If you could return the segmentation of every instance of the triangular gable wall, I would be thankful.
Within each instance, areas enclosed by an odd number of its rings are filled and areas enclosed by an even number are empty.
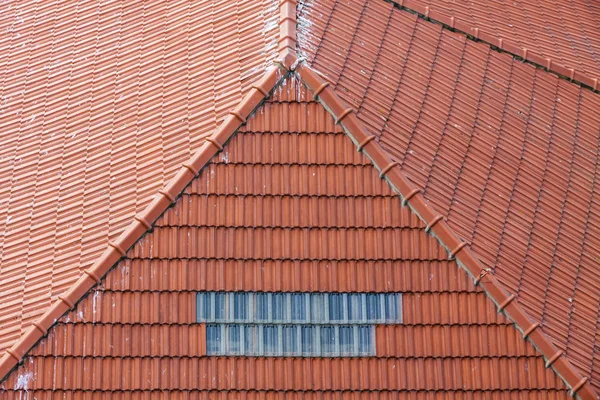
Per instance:
[[[508,398],[518,392],[527,398],[568,396],[561,381],[545,367],[543,359],[475,285],[447,256],[446,250],[424,231],[425,225],[401,201],[368,159],[358,151],[325,109],[294,79],[276,89],[274,97],[256,112],[154,225],[154,230],[143,237],[93,291],[55,325],[4,384],[7,399],[24,394],[39,396],[52,389],[62,394],[103,391],[108,398],[112,391],[136,391],[157,396],[164,390],[204,395],[212,391],[242,391],[295,392],[311,399],[317,392],[380,391],[402,398],[431,391],[473,392],[474,398],[487,398],[493,393]],[[196,322],[196,292],[207,291],[402,292],[403,324],[376,326],[376,357],[326,358],[206,357],[206,326]]]

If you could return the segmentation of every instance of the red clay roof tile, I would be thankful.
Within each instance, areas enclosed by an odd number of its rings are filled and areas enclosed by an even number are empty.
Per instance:
[[[483,2],[467,1],[460,4],[446,0],[398,0],[395,4],[420,13],[432,19],[480,39],[497,47],[533,62],[543,67],[596,89],[600,75],[600,43],[597,33],[600,10],[595,3],[581,1],[570,2],[568,6],[564,4],[546,1],[529,2],[519,1],[504,2],[495,0]]]
[[[51,391],[76,397],[86,392],[93,396],[107,394],[151,396],[158,389],[175,396],[185,390],[187,395],[211,396],[215,390],[235,393],[241,389],[246,397],[273,391],[306,398],[316,389],[321,397],[354,395],[362,397],[375,390],[379,397],[402,398],[410,392],[413,398],[431,398],[434,392],[456,392],[476,398],[512,396],[566,398],[569,393],[557,376],[544,366],[544,360],[475,284],[448,258],[445,249],[425,232],[423,224],[390,190],[364,154],[348,155],[355,146],[333,126],[333,117],[321,112],[317,126],[329,127],[329,131],[307,134],[285,129],[270,131],[283,103],[294,121],[308,119],[312,107],[289,101],[292,96],[307,97],[297,88],[298,78],[294,78],[267,103],[263,112],[257,111],[194,180],[187,191],[155,223],[154,230],[143,237],[93,291],[61,319],[4,384],[6,399],[23,390],[42,395]],[[205,325],[196,323],[195,299],[197,290],[280,291],[402,291],[402,325],[376,327],[377,356],[348,358],[207,357]],[[316,192],[313,185],[300,185],[292,192],[264,195],[265,182],[239,177],[231,184],[245,184],[244,192],[219,192],[208,182],[227,180],[239,166],[263,168],[297,167],[287,173],[291,181],[321,182],[327,175],[314,175],[312,167],[348,169],[337,192]],[[313,143],[306,153],[320,152],[335,143],[338,149],[307,157],[288,151],[290,141],[308,139]],[[308,217],[270,205],[271,200],[311,203]],[[363,173],[374,183],[369,192],[356,196],[354,181]],[[242,162],[250,147],[278,154]],[[362,202],[390,201],[387,207],[360,206]],[[355,203],[349,208],[335,207],[335,203],[351,198]],[[370,237],[372,232],[389,232],[395,239]],[[357,119],[351,114],[341,121],[344,127]],[[203,214],[213,222],[198,224]],[[324,99],[331,98],[331,88],[322,93]],[[205,215],[204,200],[213,212]],[[397,173],[396,166],[387,175]]]
[[[538,330],[501,290],[491,295],[499,305],[507,304],[506,309],[533,340],[541,340],[540,348],[550,361],[557,350],[541,334],[546,333],[574,365],[597,386],[593,362],[598,281],[579,277],[597,267],[597,262],[585,257],[586,252],[597,252],[595,233],[589,229],[595,219],[594,190],[596,157],[594,151],[598,146],[600,96],[595,93],[495,50],[399,9],[395,9],[372,30],[367,16],[374,1],[366,1],[348,9],[337,2],[317,2],[299,12],[299,43],[311,65],[323,74],[346,104],[359,104],[357,115],[368,130],[357,142],[374,133],[393,159],[381,159],[375,163],[382,168],[396,160],[416,186],[424,188],[424,202],[417,211],[428,224],[440,215],[432,213],[426,205],[431,205],[448,217],[448,223],[439,223],[431,230],[445,242],[453,230],[459,234],[448,244],[448,251],[456,250],[463,239],[469,242],[483,264],[471,273],[476,277],[482,269],[493,268],[498,278],[542,327]],[[574,375],[562,357],[553,364],[571,386],[580,387],[581,376]],[[383,25],[386,30],[378,48],[371,49],[367,42]],[[389,48],[400,45],[395,61],[391,66]],[[472,253],[462,250],[457,258],[467,256],[469,264],[476,260]],[[410,193],[408,182],[400,181],[400,193]],[[323,34],[323,40],[310,43],[315,38],[312,29]],[[359,71],[353,62],[362,57],[365,61]],[[335,114],[341,112],[343,106],[328,106]],[[315,89],[321,84],[317,80],[308,84]],[[367,152],[376,145],[372,142],[364,147]],[[339,49],[350,49],[347,55]],[[587,383],[587,396],[592,393]],[[370,82],[365,89],[364,78]]]
[[[148,205],[160,187],[174,175],[181,165],[202,143],[230,108],[238,103],[277,54],[277,0],[266,0],[261,2],[186,2],[142,4],[121,2],[83,3],[73,7],[61,2],[7,2],[0,5],[0,50],[2,61],[0,106],[2,133],[0,151],[0,239],[0,293],[0,352],[11,346],[51,304],[60,295],[70,288],[81,275],[123,231],[135,215]]]
[[[498,211],[498,203],[514,204],[512,199],[503,199],[503,194],[515,189],[516,184],[510,182],[524,162],[526,140],[520,132],[525,130],[525,138],[534,114],[535,89],[547,94],[540,97],[539,104],[550,101],[552,132],[545,156],[546,163],[542,181],[547,184],[546,189],[541,189],[530,225],[542,224],[541,241],[537,247],[540,256],[553,250],[552,258],[569,261],[578,240],[561,239],[560,231],[572,234],[584,223],[584,245],[579,252],[579,263],[591,258],[582,250],[594,250],[595,238],[587,239],[587,226],[592,215],[591,200],[585,185],[594,182],[593,156],[576,148],[580,142],[597,147],[597,133],[589,123],[589,113],[597,108],[596,95],[584,90],[578,90],[571,84],[561,79],[554,83],[554,94],[551,77],[499,54],[484,44],[474,44],[463,36],[393,8],[389,4],[374,1],[354,2],[347,5],[331,4],[303,5],[298,23],[300,34],[298,41],[301,51],[320,72],[315,72],[305,64],[297,62],[294,51],[295,29],[294,0],[280,2],[282,14],[280,18],[280,65],[285,70],[297,69],[303,80],[316,94],[314,95],[334,117],[333,121],[313,107],[313,117],[307,118],[313,94],[292,84],[293,89],[278,90],[273,98],[265,107],[262,121],[252,118],[246,135],[251,139],[255,133],[276,129],[280,132],[316,132],[332,138],[339,136],[340,125],[381,172],[367,179],[357,181],[351,177],[369,165],[362,160],[358,161],[346,151],[338,152],[332,146],[321,158],[315,157],[311,150],[293,155],[294,163],[275,166],[270,164],[277,160],[288,160],[289,155],[263,158],[243,146],[244,152],[230,166],[229,155],[221,154],[199,177],[230,173],[231,182],[195,179],[183,196],[192,198],[208,189],[204,196],[214,196],[215,206],[225,199],[229,207],[253,210],[257,207],[270,207],[270,211],[290,215],[293,205],[266,203],[278,196],[283,202],[285,196],[308,196],[308,201],[330,207],[328,197],[333,196],[337,202],[347,196],[355,197],[354,206],[364,197],[390,198],[389,187],[373,184],[383,177],[402,198],[401,205],[408,205],[421,221],[399,213],[401,219],[378,226],[394,214],[382,215],[383,219],[374,219],[357,211],[351,221],[344,222],[349,214],[328,215],[324,213],[308,214],[301,220],[273,218],[273,214],[234,216],[224,213],[212,216],[196,214],[189,207],[187,217],[180,213],[166,222],[167,216],[145,240],[137,241],[153,222],[179,195],[197,173],[203,169],[213,155],[224,149],[229,138],[252,112],[279,78],[275,69],[268,75],[264,86],[256,86],[220,126],[216,134],[209,138],[198,153],[185,163],[143,213],[138,215],[118,238],[111,242],[98,243],[102,236],[102,216],[97,217],[97,228],[86,222],[91,229],[84,239],[88,245],[82,247],[89,256],[91,249],[107,249],[89,270],[66,293],[62,294],[46,313],[1,360],[0,374],[4,375],[62,315],[81,299],[133,244],[138,242],[128,256],[136,259],[120,262],[125,266],[139,265],[140,282],[151,264],[159,262],[171,266],[173,258],[210,259],[211,263],[203,263],[203,268],[225,276],[210,281],[217,286],[203,286],[210,290],[232,287],[238,290],[306,290],[333,279],[334,275],[298,279],[302,274],[297,262],[310,262],[318,275],[323,262],[340,264],[337,279],[321,287],[334,291],[361,290],[400,290],[393,285],[381,285],[377,278],[357,286],[348,281],[348,267],[355,271],[355,263],[371,260],[372,265],[389,265],[389,260],[412,260],[410,266],[425,261],[434,268],[447,267],[447,263],[456,263],[466,270],[478,286],[484,289],[497,307],[498,315],[472,283],[437,284],[430,286],[414,283],[432,293],[407,294],[403,303],[407,328],[398,329],[378,328],[379,350],[395,358],[351,361],[345,360],[317,361],[249,359],[247,363],[234,360],[202,358],[202,346],[198,347],[198,358],[173,359],[171,352],[153,353],[154,359],[142,352],[130,360],[129,355],[110,352],[99,357],[77,359],[69,351],[56,359],[52,353],[37,353],[43,346],[34,351],[27,364],[19,368],[19,374],[11,374],[7,387],[14,387],[15,391],[5,391],[6,396],[31,388],[47,390],[49,384],[78,364],[77,370],[124,371],[102,381],[87,377],[59,378],[64,385],[53,385],[51,389],[67,389],[77,396],[81,390],[142,390],[147,394],[156,389],[200,389],[204,391],[217,389],[236,390],[312,390],[337,391],[349,388],[356,390],[471,390],[476,394],[482,391],[503,395],[504,389],[544,389],[561,388],[562,384],[542,367],[533,367],[542,361],[532,349],[524,353],[512,353],[512,348],[499,347],[499,352],[489,358],[477,359],[471,349],[465,353],[452,352],[449,359],[431,360],[420,350],[414,357],[425,357],[423,363],[404,357],[411,352],[396,353],[398,348],[390,344],[394,337],[393,331],[400,331],[405,344],[415,345],[404,333],[409,326],[479,324],[496,325],[499,329],[512,321],[546,358],[545,368],[552,367],[578,397],[587,399],[596,396],[589,381],[570,365],[569,360],[585,371],[591,359],[583,349],[589,341],[564,329],[558,316],[568,305],[559,303],[562,287],[587,272],[574,267],[578,264],[571,261],[571,272],[556,271],[554,280],[549,278],[544,301],[541,329],[528,316],[519,304],[523,301],[526,311],[534,314],[540,310],[526,301],[540,302],[541,296],[531,295],[519,289],[528,282],[521,279],[516,296],[507,292],[503,284],[514,290],[513,271],[503,275],[502,263],[496,270],[500,281],[486,269],[486,265],[496,266],[484,257],[496,252],[498,240],[502,247],[509,214]],[[72,323],[95,322],[94,329],[108,324],[165,324],[169,326],[194,322],[194,291],[181,290],[182,280],[174,293],[165,289],[156,282],[158,292],[149,291],[107,290],[103,286],[95,289],[94,295],[80,303],[51,330],[50,337],[56,337],[56,328]],[[216,369],[217,382],[180,380],[176,385],[174,376],[156,379],[150,371],[163,368],[172,369]],[[257,276],[263,273],[263,265],[252,275],[238,282],[246,272],[239,273],[239,259],[255,260],[257,268],[265,259],[274,262],[273,277],[277,281],[266,286]],[[455,115],[454,130],[461,135],[470,120],[477,124],[479,138],[466,137],[447,144],[446,155],[432,145],[445,139],[450,131],[448,119]],[[111,160],[110,175],[116,160],[125,160],[131,149],[124,147],[117,149],[91,145],[88,154],[90,159],[97,160],[107,157]],[[174,88],[157,96],[147,91],[138,93],[136,99],[140,100],[140,93],[147,95],[153,110],[159,105],[179,104],[180,96]],[[190,148],[191,142],[175,139],[173,128],[161,112],[158,125],[166,143],[181,149]],[[454,173],[461,184],[454,190],[442,194],[453,203],[448,208],[436,197],[430,205],[427,200],[435,190],[442,192],[444,183],[453,181],[442,175],[447,172]],[[235,64],[235,51],[227,51],[225,45],[213,45],[214,64],[227,69]],[[34,232],[27,227],[33,223],[26,218],[29,205],[14,197],[17,206],[15,210],[23,215],[15,220],[16,233]],[[238,50],[241,56],[264,61],[264,52],[257,56],[255,51],[261,52],[263,46],[255,46],[254,41],[249,38],[240,40]],[[119,90],[113,90],[113,103],[93,110],[99,117],[113,116],[109,123],[111,133],[120,123],[115,118],[115,94]],[[119,30],[102,36],[102,43],[116,43],[116,69],[121,68],[120,58],[122,37]],[[108,206],[118,204],[123,208],[132,208],[121,200],[121,187],[113,185],[106,175],[111,191]],[[573,319],[589,334],[594,334],[593,312],[588,312],[580,322],[579,313],[573,313]],[[238,20],[237,30],[255,18],[255,10],[250,7],[244,10],[235,9]],[[297,382],[289,368],[311,369],[315,373],[309,381]],[[225,16],[213,19],[223,24],[219,31],[230,36],[237,26]],[[466,371],[476,365],[481,373],[470,377],[445,374],[443,370]],[[563,204],[563,211],[555,215],[536,213],[541,204],[551,210],[557,201]],[[477,87],[465,79],[461,84],[461,77],[474,71],[480,78],[480,92],[476,96]],[[556,242],[552,245],[544,235],[560,217]],[[112,225],[122,231],[132,219],[123,214],[115,217]],[[93,73],[102,83],[104,72],[115,70],[115,63],[106,63]],[[30,248],[53,251],[53,247],[47,243],[38,248],[34,241],[20,251],[29,258]],[[470,33],[492,44],[495,38],[483,30],[476,29]],[[398,376],[387,369],[401,365],[400,370],[416,370],[414,376]],[[110,84],[109,80],[99,87],[96,96],[110,98]],[[236,105],[237,101],[215,98],[215,107],[230,108]],[[117,135],[110,138],[110,144],[124,140],[138,150],[138,141]],[[28,159],[21,167],[24,171],[35,164],[36,151],[22,156]],[[366,379],[344,379],[354,373],[367,374],[370,369],[380,371]],[[473,93],[477,103],[465,97],[460,104],[454,99],[459,91]],[[53,201],[49,190],[42,188],[38,205]],[[338,371],[331,380],[324,380],[318,375],[320,369]],[[542,66],[547,60],[532,52],[524,57]],[[423,12],[430,18],[443,20],[445,16],[426,7]],[[59,340],[81,342],[83,333],[73,333]],[[567,132],[574,126],[577,132],[573,138],[554,135],[554,131]],[[423,371],[440,371],[435,378],[424,379],[419,372],[424,365]],[[543,332],[551,335],[553,342],[573,346],[565,351],[556,348]],[[215,76],[213,88],[225,88],[224,76]],[[169,12],[157,19],[164,21],[163,37],[168,39],[166,19],[173,15]],[[114,173],[125,176],[130,169],[125,161]],[[134,71],[137,64],[139,84],[140,59],[124,69],[123,73]],[[471,169],[487,164],[491,166],[486,176]],[[93,167],[87,167],[85,174],[92,181],[98,178]],[[481,264],[463,237],[473,241],[473,249],[483,256]],[[129,374],[131,369],[149,377],[147,382]],[[574,78],[590,86],[589,78],[574,72]],[[248,69],[239,66],[240,81],[244,84]],[[33,376],[30,371],[35,371],[36,382],[30,386],[29,378],[23,383],[20,378]],[[429,235],[421,237],[425,233],[431,233],[443,244],[444,248],[431,241]],[[12,271],[3,266],[2,272],[19,278],[19,270]],[[163,144],[162,153],[166,166],[173,151],[166,152]],[[455,150],[465,146],[470,157],[464,158]],[[546,68],[562,73],[561,67],[549,62]],[[201,327],[193,336],[202,343],[204,334]],[[149,157],[142,165],[146,175],[152,163]],[[244,171],[248,163],[261,159],[251,171]],[[563,221],[568,206],[567,215],[575,215],[576,222]],[[161,88],[168,87],[162,65]],[[21,132],[25,116],[17,114],[20,129],[15,132]],[[452,19],[458,29],[469,30],[466,25]],[[146,189],[129,185],[138,196]],[[554,162],[552,157],[570,161],[567,165]],[[235,377],[242,376],[252,381],[251,386]],[[514,258],[512,251],[504,250],[495,260],[503,254]],[[36,304],[42,296],[22,302]],[[233,8],[221,7],[218,12],[233,12]],[[323,32],[323,40],[316,40],[315,32]],[[566,394],[563,390],[546,394],[561,396]],[[447,165],[434,171],[436,161]],[[590,204],[586,215],[576,213]],[[244,202],[236,202],[234,196],[245,196]],[[118,8],[110,5],[105,12],[115,12]],[[323,17],[323,10],[329,8],[329,19]],[[182,162],[173,156],[173,168]],[[184,245],[193,235],[196,239],[188,246]],[[44,272],[31,271],[33,275],[43,277]],[[20,193],[22,186],[14,186],[11,190]],[[292,103],[301,108],[290,113]],[[338,94],[354,107],[344,105]],[[567,184],[567,192],[555,194]],[[157,46],[148,53],[158,53],[161,49]],[[538,255],[533,253],[525,259],[536,259]],[[363,130],[359,119],[367,125],[368,130]],[[157,150],[150,145],[148,156]],[[43,282],[35,285],[37,291],[44,286]],[[180,19],[188,15],[181,8]],[[451,293],[460,287],[465,293]],[[113,309],[117,303],[127,308]],[[55,274],[59,280],[62,272],[58,269]],[[220,373],[223,367],[234,371]],[[541,194],[548,194],[544,201],[540,201]],[[85,116],[93,118],[97,115],[89,112]],[[78,252],[63,256],[67,260]],[[556,283],[558,291],[552,290],[552,283]],[[529,376],[522,374],[527,365]],[[4,303],[14,306],[18,300]],[[242,51],[247,43],[250,52]],[[569,179],[560,181],[566,172]],[[403,174],[408,173],[416,185]],[[171,278],[163,282],[172,286]],[[345,245],[332,247],[332,242]],[[503,371],[500,379],[495,371]],[[400,273],[394,264],[393,273]],[[498,229],[503,229],[502,235],[498,237]],[[242,243],[254,243],[250,248]],[[47,16],[49,11],[43,10],[42,15]],[[530,235],[529,253],[533,239]],[[591,284],[588,293],[596,288]],[[171,86],[180,81],[176,77]],[[418,187],[425,187],[424,195]],[[317,159],[324,164],[313,164]],[[181,45],[176,38],[174,46]],[[165,44],[162,50],[164,64]],[[36,139],[36,134],[30,134],[30,138]],[[242,191],[236,185],[242,182]],[[186,335],[176,329],[177,335]],[[180,105],[174,112],[184,109]],[[180,264],[186,268],[193,264]],[[398,54],[397,43],[402,47]],[[312,20],[309,15],[319,15]],[[441,215],[434,207],[442,209]],[[411,285],[416,276],[411,275]],[[257,200],[255,205],[246,203]],[[140,125],[139,115],[135,123]],[[104,213],[111,212],[105,206]],[[441,340],[441,332],[435,335]],[[60,368],[55,362],[61,360]],[[402,243],[398,248],[393,243]],[[15,249],[7,245],[10,252]],[[187,101],[185,110],[190,109]],[[93,205],[96,212],[99,205]],[[203,207],[198,203],[193,207]],[[29,184],[21,181],[19,185]]]

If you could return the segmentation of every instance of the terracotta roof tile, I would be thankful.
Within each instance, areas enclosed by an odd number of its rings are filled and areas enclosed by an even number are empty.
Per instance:
[[[50,305],[55,298],[66,291],[106,248],[108,241],[116,238],[189,157],[213,130],[229,109],[237,104],[277,54],[277,0],[259,2],[187,2],[140,4],[122,2],[82,3],[72,7],[60,2],[4,3],[1,7],[0,37],[2,60],[0,111],[3,115],[0,151],[0,181],[9,182],[0,188],[0,250],[2,266],[0,272],[0,352],[9,347]]]
[[[544,1],[529,2],[521,1],[504,2],[500,1],[490,1],[486,2],[468,1],[459,3],[446,0],[401,0],[394,3],[427,15],[433,19],[453,26],[469,34],[488,39],[494,45],[500,44],[497,40],[502,39],[500,47],[521,56],[526,48],[530,58],[534,54],[543,60],[541,65],[546,66],[543,61],[550,59],[555,71],[572,78],[570,69],[577,71],[577,75],[592,79],[600,79],[600,42],[596,34],[600,10],[595,3],[580,1],[573,1],[567,4]]]
[[[64,168],[65,155],[50,156],[55,166],[42,170],[37,151],[17,153],[26,163],[3,172],[10,175],[36,167],[43,178],[32,203],[23,191],[38,181],[15,181],[9,190],[16,234],[30,242],[2,242],[8,260],[49,263],[44,251],[53,251],[53,286],[69,288],[1,359],[1,376],[26,357],[3,385],[2,397],[28,394],[82,397],[109,394],[150,397],[161,391],[202,397],[243,391],[245,396],[262,395],[334,396],[363,395],[370,391],[392,398],[430,398],[433,393],[489,398],[522,397],[564,398],[570,393],[584,399],[596,396],[585,374],[592,360],[594,269],[582,263],[593,259],[595,237],[587,229],[592,216],[596,158],[584,145],[597,145],[596,94],[500,54],[486,45],[378,1],[301,4],[299,49],[319,72],[295,57],[295,0],[281,1],[279,68],[271,69],[257,85],[250,78],[270,56],[270,5],[220,6],[209,22],[223,37],[212,37],[205,54],[212,62],[213,80],[192,89],[187,78],[185,105],[181,100],[181,73],[164,71],[184,67],[189,79],[190,37],[185,44],[170,32],[190,23],[192,5],[159,6],[149,48],[130,46],[122,33],[141,19],[123,12],[124,5],[111,3],[93,13],[98,28],[120,28],[91,37],[116,47],[111,60],[100,58],[91,82],[100,82],[89,109],[78,122],[113,132],[87,144],[85,180],[92,183],[90,208],[96,212],[73,229],[72,243],[83,242],[77,251],[51,243],[44,225],[37,226],[32,216],[54,214],[51,176]],[[195,323],[197,290],[290,291],[403,291],[403,325],[377,327],[377,353],[368,358],[247,358],[206,356],[204,325]],[[517,266],[524,264],[503,241],[510,237],[524,243],[508,222],[516,186],[530,146],[541,188],[522,187],[531,204],[529,226],[535,228],[524,251],[530,272],[543,273],[545,266],[532,264],[551,252],[551,266],[543,296],[521,289],[531,282]],[[178,133],[179,125],[188,130],[192,94],[214,99],[214,107],[200,114],[204,121],[235,107],[187,163],[180,164],[198,144]],[[149,106],[147,118],[116,111],[119,78],[136,69],[135,103],[121,103],[138,109],[142,97]],[[131,217],[142,208],[139,193],[153,194],[154,187],[113,180],[131,177],[130,153],[136,153],[136,173],[156,181],[157,153],[164,187],[141,214]],[[7,286],[6,309],[19,312],[23,267],[2,264]],[[32,296],[21,301],[29,307],[41,307],[47,289],[47,269],[27,269]],[[44,136],[21,134],[27,115],[15,113],[17,149],[43,148]],[[161,144],[123,133],[132,122],[161,134]],[[96,261],[74,285],[74,269],[59,265],[76,257]],[[295,70],[256,114],[252,113],[287,69]],[[132,17],[130,24],[121,26],[123,19],[100,26],[106,12]],[[155,54],[148,67],[150,79],[141,82],[141,55]],[[45,33],[67,24],[53,16]],[[572,323],[566,329],[560,315],[568,307]],[[352,142],[340,135],[343,130],[364,155],[351,155]],[[546,107],[536,128],[531,128],[538,107]],[[571,286],[574,296],[565,305],[563,288]],[[529,317],[541,309],[541,328]],[[127,58],[127,48],[137,49],[138,60]],[[130,338],[149,334],[151,345]],[[138,240],[174,201],[150,233]],[[32,15],[50,16],[44,4]],[[104,184],[109,189],[102,200],[97,187]],[[215,213],[196,212],[212,203]],[[531,60],[540,65],[544,60],[531,52]],[[54,119],[40,126],[52,132]],[[142,40],[147,36],[142,7]],[[107,228],[118,230],[107,243]],[[237,48],[227,44],[236,32]],[[468,80],[469,74],[479,78],[479,86]],[[103,282],[101,277],[123,256]],[[128,204],[128,190],[138,197]],[[342,208],[347,212],[331,213],[330,207]],[[444,18],[426,8],[427,16]],[[79,195],[74,182],[66,188]],[[82,240],[76,232],[89,228]],[[579,285],[579,275],[591,275]],[[495,40],[481,32],[484,42]],[[234,97],[246,93],[241,104]],[[69,161],[78,167],[76,154]]]
[[[299,11],[301,45],[314,40],[311,29],[324,30],[322,42],[314,42],[301,49],[316,70],[335,86],[335,92],[348,104],[358,105],[356,115],[418,188],[422,188],[429,205],[448,218],[448,226],[469,243],[485,268],[490,268],[523,307],[574,365],[598,387],[593,363],[598,284],[592,273],[598,261],[588,255],[598,251],[594,230],[595,190],[599,121],[600,96],[594,92],[495,50],[485,43],[477,42],[400,9],[394,9],[388,22],[381,22],[373,29],[359,18],[349,19],[336,2],[316,2]],[[359,46],[383,26],[385,30],[367,89],[348,67],[350,61],[373,53],[367,46]],[[350,49],[346,58],[329,56],[339,46]],[[335,115],[343,110],[344,105],[331,106],[332,96],[324,101]],[[428,207],[421,207],[425,222],[437,218]],[[388,54],[388,43],[399,43],[400,51],[393,55]],[[391,162],[378,155],[380,168]],[[389,66],[389,57],[396,57],[394,69]],[[330,24],[341,17],[345,24]],[[460,243],[454,238],[450,250]],[[315,91],[320,82],[311,82]],[[560,359],[560,369],[567,365]]]
[[[189,397],[242,392],[244,397],[261,396],[311,397],[316,390],[320,398],[376,395],[386,398],[432,398],[445,391],[445,396],[494,397],[565,398],[568,394],[561,380],[545,366],[541,354],[516,331],[510,322],[448,255],[397,196],[392,196],[390,189],[364,154],[347,157],[356,146],[334,128],[327,133],[297,133],[293,130],[270,131],[271,122],[278,118],[277,107],[266,105],[263,115],[259,109],[224,147],[223,153],[202,169],[187,190],[158,220],[155,225],[75,308],[62,317],[3,384],[5,399],[24,389],[41,396],[51,391],[69,396],[153,396],[156,390],[175,395],[185,391]],[[374,357],[333,358],[285,357],[207,357],[205,325],[196,322],[196,292],[205,290],[270,291],[349,291],[402,292],[402,325],[376,326],[377,349]],[[287,165],[289,181],[326,180],[327,174],[313,176],[313,167],[346,170],[336,193],[319,193],[310,185],[299,185],[292,192],[264,195],[265,182],[240,176],[231,182],[246,185],[243,193],[216,191],[208,182],[226,180],[239,166],[274,170]],[[271,105],[281,98],[293,120],[305,120],[313,108],[287,100],[299,91],[297,77],[285,83],[293,88],[276,89]],[[311,203],[307,211],[312,217],[281,209],[266,202]],[[273,155],[240,162],[250,149],[266,148],[256,143],[274,144]],[[302,156],[286,150],[290,141],[308,140],[315,145]],[[354,183],[364,173],[376,184],[357,196]],[[334,143],[341,148],[316,157],[310,154]],[[332,127],[333,117],[323,112],[317,126]],[[360,206],[379,201],[389,202],[388,206]],[[337,205],[351,198],[354,204],[349,207]],[[211,223],[200,224],[201,218],[210,218]],[[205,215],[204,208],[216,210]]]

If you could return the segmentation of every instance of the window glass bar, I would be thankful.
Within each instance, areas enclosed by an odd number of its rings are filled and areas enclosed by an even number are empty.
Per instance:
[[[287,324],[305,324],[309,323],[326,325],[363,324],[395,324],[402,323],[402,298],[401,293],[266,293],[240,292],[198,292],[197,297],[197,322],[214,323],[248,323]]]
[[[208,324],[207,329],[207,354],[218,356],[271,356],[275,357],[284,356],[317,357],[362,357],[375,355],[375,326],[371,325],[352,326],[348,325],[288,325],[276,324],[262,325],[240,324]]]

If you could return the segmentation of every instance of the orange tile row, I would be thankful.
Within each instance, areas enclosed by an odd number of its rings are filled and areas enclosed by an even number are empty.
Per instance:
[[[4,383],[8,387],[16,387],[19,376],[31,372],[35,378],[28,381],[28,390],[44,389],[65,390],[181,390],[361,390],[457,390],[558,389],[563,388],[562,383],[553,371],[545,368],[536,357],[468,358],[306,358],[240,358],[220,357],[198,358],[109,358],[39,357],[35,356],[30,358]],[[74,375],[73,371],[86,371]]]
[[[248,120],[246,126],[240,131],[275,133],[279,132],[298,133],[332,133],[336,132],[341,133],[342,129],[337,125],[327,111],[316,102],[296,103],[292,104],[288,103],[266,102],[263,108],[256,113],[252,119]]]
[[[186,189],[185,193],[192,194],[273,195],[349,196],[374,195],[393,195],[387,183],[380,179],[376,171],[371,166],[355,165],[277,165],[209,164],[199,177]]]
[[[172,390],[164,391],[159,390],[151,391],[69,391],[55,390],[51,391],[35,390],[29,390],[28,394],[37,399],[64,400],[103,400],[108,399],[137,400],[166,400],[174,397],[189,400],[281,400],[285,399],[300,400],[357,400],[361,399],[374,400],[481,400],[485,399],[496,400],[557,400],[570,398],[566,390],[553,389],[545,390],[531,390],[481,391],[343,391],[217,391]],[[7,400],[13,400],[22,399],[22,391],[7,390],[2,397]]]
[[[311,229],[295,228],[243,228],[221,227],[161,227],[154,229],[151,235],[144,236],[133,249],[127,253],[129,258],[206,258],[258,260],[262,259],[287,260],[443,260],[448,258],[446,251],[440,246],[434,238],[424,233],[422,229],[368,228],[315,228]]]
[[[147,259],[124,259],[105,279],[101,288],[111,291],[259,291],[342,292],[471,292],[476,290],[472,280],[459,270],[453,261],[407,260],[385,261],[307,261],[172,259],[153,260]]]
[[[281,196],[254,196],[184,195],[178,201],[176,207],[168,209],[160,220],[155,225],[156,227],[177,226],[205,227],[266,228],[365,228],[369,227],[388,228],[424,228],[423,224],[408,208],[397,208],[398,196],[356,197]]]
[[[277,132],[273,133],[263,132],[252,132],[240,130],[228,144],[224,151],[213,159],[213,163],[238,164],[295,164],[318,165],[365,165],[369,163],[368,159],[354,148],[343,133],[339,132],[335,134],[318,132],[314,133],[303,132],[295,134]],[[297,103],[288,103],[289,111],[299,112]]]

